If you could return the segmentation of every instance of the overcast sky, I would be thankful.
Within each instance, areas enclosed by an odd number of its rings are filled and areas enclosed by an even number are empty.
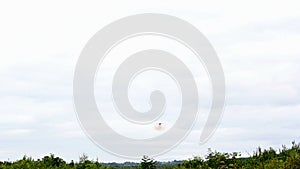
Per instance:
[[[72,87],[73,75],[76,63],[81,51],[86,43],[96,32],[109,23],[126,16],[142,13],[159,13],[172,15],[185,20],[197,27],[209,40],[215,49],[223,66],[226,80],[227,98],[223,118],[218,129],[214,135],[206,144],[199,146],[198,142],[209,105],[210,87],[203,67],[198,69],[195,63],[190,65],[195,72],[196,77],[201,85],[199,91],[203,91],[203,103],[201,107],[203,111],[190,135],[178,146],[157,160],[168,160],[189,158],[193,155],[204,155],[208,148],[216,149],[222,151],[237,151],[245,154],[253,152],[257,146],[279,148],[283,144],[290,145],[292,140],[300,141],[300,76],[300,13],[298,1],[221,1],[185,1],[169,0],[163,1],[155,0],[147,1],[50,1],[46,2],[38,1],[0,1],[0,142],[0,160],[15,159],[20,158],[25,154],[34,158],[40,158],[48,154],[53,153],[67,160],[76,159],[84,152],[94,159],[98,157],[100,161],[125,161],[103,151],[91,142],[80,128],[73,105],[72,96]],[[136,79],[136,86],[131,86],[132,102],[140,110],[147,110],[147,95],[143,91],[152,89],[139,88],[144,83],[151,84],[155,78],[169,79],[163,75],[150,73]],[[182,54],[185,49],[174,48],[172,42],[167,43],[161,38],[158,44],[152,36],[144,39],[137,39],[122,45],[114,55],[130,53],[134,49],[142,49],[148,45],[169,49],[173,49]],[[143,131],[132,131],[132,127],[126,128],[126,122],[122,125],[116,120],[111,122],[111,126],[120,132],[134,136],[148,137],[141,135]],[[103,96],[97,93],[101,88],[101,84],[95,90],[98,104],[109,104],[109,100],[103,100]],[[177,89],[167,80],[166,83],[152,85],[160,86],[163,90]],[[176,99],[170,102],[170,111],[177,108]],[[164,120],[168,123],[174,122],[173,116],[167,116]],[[114,120],[115,116],[103,115]],[[119,129],[125,127],[128,132]]]

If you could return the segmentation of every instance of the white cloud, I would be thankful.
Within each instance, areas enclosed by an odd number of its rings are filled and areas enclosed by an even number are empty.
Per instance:
[[[252,1],[246,2],[230,0],[226,1],[194,1],[186,2],[174,0],[161,1],[156,0],[147,2],[135,1],[112,1],[108,2],[92,1],[85,3],[78,1],[53,1],[49,2],[31,1],[21,1],[17,3],[10,1],[0,3],[0,82],[0,137],[0,160],[20,158],[25,153],[34,157],[41,157],[52,152],[62,156],[67,159],[76,159],[81,153],[86,153],[93,157],[101,156],[101,160],[110,161],[119,161],[123,160],[106,153],[97,148],[81,131],[74,112],[72,102],[72,85],[73,71],[80,52],[87,41],[94,33],[107,24],[119,18],[139,13],[156,12],[174,15],[188,21],[200,29],[212,43],[218,53],[223,65],[227,83],[227,90],[228,98],[223,120],[214,137],[205,145],[198,147],[198,140],[207,114],[200,115],[198,122],[191,134],[181,145],[159,159],[180,159],[189,157],[193,154],[204,154],[209,147],[227,151],[251,151],[258,146],[279,146],[300,139],[296,132],[299,127],[299,95],[300,87],[299,72],[300,54],[298,46],[300,37],[299,26],[300,11],[298,1]]]

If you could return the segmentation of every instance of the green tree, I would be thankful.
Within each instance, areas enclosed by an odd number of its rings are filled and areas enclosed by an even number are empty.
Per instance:
[[[65,167],[66,162],[62,159],[58,157],[55,157],[54,154],[50,154],[50,156],[46,156],[42,159],[42,163],[46,166],[44,167],[51,168],[55,168],[55,167],[59,168],[63,168],[64,165]]]
[[[157,163],[154,159],[149,157],[145,155],[144,155],[141,161],[140,168],[143,169],[155,169],[157,168],[156,163]]]

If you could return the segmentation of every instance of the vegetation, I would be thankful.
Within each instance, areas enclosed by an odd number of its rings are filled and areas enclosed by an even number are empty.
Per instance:
[[[156,164],[157,162],[153,160],[155,159],[149,158],[150,157],[144,155],[141,162],[140,167],[142,169],[155,169],[157,168]]]
[[[100,163],[97,161],[89,160],[87,156],[84,154],[80,157],[78,162],[72,161],[68,163],[62,159],[51,154],[41,159],[34,160],[30,157],[25,156],[20,160],[13,162],[8,161],[0,162],[0,169],[70,169],[102,169],[123,168],[134,169],[132,168],[141,169],[154,169],[158,168],[167,169],[300,169],[300,144],[298,143],[292,142],[292,146],[288,149],[285,145],[278,151],[272,148],[262,150],[259,146],[252,156],[246,158],[242,158],[240,153],[235,152],[231,153],[222,153],[209,150],[208,154],[203,158],[196,156],[191,159],[182,161],[166,162],[157,162],[153,159],[146,156],[143,157],[140,163],[135,163],[127,162],[122,164],[112,163]]]

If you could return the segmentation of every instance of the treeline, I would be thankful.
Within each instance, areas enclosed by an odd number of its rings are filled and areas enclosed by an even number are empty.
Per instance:
[[[198,169],[300,169],[300,144],[293,142],[291,148],[287,148],[287,147],[283,145],[282,148],[277,151],[272,148],[262,150],[259,146],[252,156],[245,158],[240,158],[241,154],[236,152],[230,153],[222,153],[215,151],[210,151],[205,157],[205,159],[198,157],[194,157],[193,159],[185,160],[182,165],[172,168],[184,169],[188,168],[189,169],[193,168]]]
[[[61,158],[57,157],[52,154],[41,159],[34,160],[30,157],[25,156],[21,159],[13,162],[8,161],[0,162],[0,169],[111,169],[115,168],[134,169],[132,168],[141,169],[154,169],[158,168],[167,169],[229,169],[227,168],[237,169],[300,169],[300,144],[298,143],[292,142],[292,146],[288,149],[285,145],[278,151],[272,148],[266,149],[257,148],[257,149],[252,156],[246,158],[242,158],[240,153],[235,152],[231,153],[223,153],[215,151],[209,151],[205,157],[203,158],[197,156],[179,163],[175,163],[169,162],[169,166],[161,166],[162,163],[158,162],[151,158],[144,156],[139,164],[134,163],[133,162],[134,166],[122,166],[116,167],[104,165],[99,162],[93,160],[89,160],[86,155],[82,155],[77,162],[72,161],[68,163]]]

